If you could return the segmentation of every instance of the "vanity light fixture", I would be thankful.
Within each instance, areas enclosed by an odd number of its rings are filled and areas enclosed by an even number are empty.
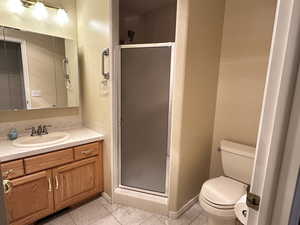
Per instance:
[[[67,24],[69,22],[69,18],[67,13],[63,8],[62,10],[61,8],[57,10],[57,13],[55,19],[58,24],[63,25]]]
[[[47,19],[48,15],[48,12],[45,6],[42,2],[36,2],[36,3],[33,7],[33,14],[36,19],[41,20]]]
[[[69,22],[69,18],[67,13],[65,10],[65,9],[54,6],[46,3],[42,3],[42,2],[38,0],[17,0],[19,1],[23,4],[24,7],[29,8],[33,7],[33,13],[36,18],[40,20],[46,19],[48,17],[48,13],[47,8],[57,10],[57,12],[55,18],[54,18],[57,23],[61,25],[67,24]],[[12,0],[15,1],[17,1],[16,0]]]
[[[22,2],[20,1],[22,0],[9,0],[7,3],[8,10],[14,13],[20,14],[23,13],[24,9],[25,9]]]

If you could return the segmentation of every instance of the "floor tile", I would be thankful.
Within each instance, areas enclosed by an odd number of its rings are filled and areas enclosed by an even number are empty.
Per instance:
[[[187,225],[191,223],[191,220],[185,217],[182,216],[176,219],[169,219],[166,221],[166,225]]]
[[[141,210],[130,207],[118,205],[119,204],[111,204],[104,199],[105,198],[100,197],[75,209],[70,209],[64,210],[54,215],[42,220],[37,223],[37,225],[207,225],[207,218],[203,212],[199,204],[197,203],[193,206],[186,212],[177,219],[169,219],[168,217],[156,214],[154,214]]]
[[[120,224],[114,217],[110,215],[111,216],[106,217],[95,222],[90,225],[120,225]]]
[[[148,219],[140,224],[141,225],[167,225],[168,217],[166,217],[158,215],[154,215],[152,216]]]
[[[46,225],[75,225],[75,224],[70,215],[68,214],[60,217],[58,217],[56,218],[50,222],[45,224]]]
[[[207,225],[207,217],[203,215],[200,215],[199,217],[194,220],[191,224],[192,225]]]
[[[77,208],[74,210],[70,212],[71,216],[71,217],[76,224],[77,225],[88,225],[96,222],[110,215],[110,212],[98,201],[94,200],[94,201],[88,203],[82,206]]]
[[[202,211],[202,210],[199,204],[197,202],[196,204],[191,207],[191,208],[178,218],[176,219],[168,219],[167,224],[168,225],[188,225],[194,221],[197,217],[201,215]]]
[[[114,204],[112,204],[107,201],[107,200],[102,197],[101,197],[98,199],[96,200],[99,201],[108,211],[112,212],[116,210],[120,207],[122,206],[118,204],[116,204],[112,203]]]
[[[150,218],[152,214],[148,212],[141,210],[129,207],[122,206],[120,207],[111,214],[118,220],[119,224],[120,223],[123,225],[139,225],[143,222]]]
[[[203,211],[199,204],[200,203],[197,203],[195,204],[187,211],[183,214],[183,217],[187,217],[191,219],[189,220],[194,220],[196,218],[200,215],[203,214]]]
[[[53,215],[53,216],[48,217],[38,222],[37,225],[76,225],[72,219],[70,214],[64,211],[59,213]]]

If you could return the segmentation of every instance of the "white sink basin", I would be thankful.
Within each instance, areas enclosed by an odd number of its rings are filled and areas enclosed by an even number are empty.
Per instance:
[[[13,145],[17,147],[21,147],[25,148],[30,147],[32,148],[37,147],[47,146],[59,143],[64,141],[68,139],[70,136],[68,133],[64,132],[54,132],[46,135],[40,136],[28,136],[19,138],[14,141],[13,140]]]

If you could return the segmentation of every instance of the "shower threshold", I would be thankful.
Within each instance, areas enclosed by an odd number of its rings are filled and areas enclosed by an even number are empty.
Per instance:
[[[138,208],[144,210],[166,216],[168,215],[168,198],[166,197],[148,193],[142,192],[121,187],[114,189],[114,193],[113,198],[114,203],[125,205],[132,207]]]
[[[150,191],[142,189],[130,187],[129,186],[119,185],[119,188],[132,191],[143,193],[147,194],[152,195],[158,196],[166,198],[168,197],[167,193],[162,193]]]

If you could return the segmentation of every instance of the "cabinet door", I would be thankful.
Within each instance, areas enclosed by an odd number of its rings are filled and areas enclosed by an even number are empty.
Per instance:
[[[21,225],[30,224],[37,220],[46,216],[54,212],[53,196],[51,180],[52,178],[51,170],[47,170],[34,174],[11,180],[13,185],[12,191],[6,194],[5,197],[8,214],[8,219],[11,225]]]
[[[100,192],[101,188],[100,188],[102,169],[100,165],[100,161],[98,157],[94,157],[92,158],[86,159],[53,169],[54,186],[54,190],[55,208],[56,211],[79,202]]]

